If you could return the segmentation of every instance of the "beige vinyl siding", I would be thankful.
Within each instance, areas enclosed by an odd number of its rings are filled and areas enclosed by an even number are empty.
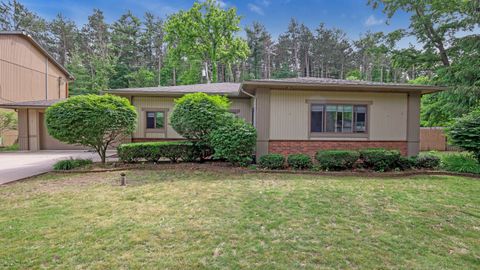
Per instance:
[[[28,141],[28,116],[27,109],[19,109],[18,112],[18,137],[19,149],[22,150],[29,150]]]
[[[251,123],[252,123],[252,108],[251,99],[249,98],[242,99],[239,98],[235,99],[230,99],[231,103],[231,109],[234,110],[240,110],[238,116],[246,120],[246,122]]]
[[[29,146],[29,150],[35,151],[40,150],[39,131],[40,130],[39,123],[39,115],[38,110],[34,109],[29,109],[28,112],[28,126]]]
[[[132,137],[135,138],[151,138],[160,139],[164,138],[171,139],[178,139],[183,138],[170,126],[170,118],[174,105],[174,97],[150,97],[134,96],[132,99],[132,103],[136,108],[139,117],[137,127]],[[165,132],[148,132],[145,128],[146,123],[145,119],[147,110],[155,111],[155,109],[160,110],[167,110],[166,114],[167,116],[167,127]],[[232,103],[230,108],[240,110],[239,116],[245,119],[249,122],[251,122],[251,103],[249,99],[231,99]]]
[[[275,140],[374,140],[392,141],[397,140],[406,140],[407,132],[407,94],[399,93],[381,93],[329,92],[299,91],[277,90],[272,90],[270,99],[271,103],[270,112],[271,117],[270,122],[270,139]],[[333,100],[336,102],[347,101],[370,102],[369,121],[369,134],[368,138],[338,138],[332,137],[314,138],[310,138],[309,133],[309,106],[307,102],[314,100],[319,102]]]
[[[0,103],[11,102],[51,99],[65,98],[67,94],[66,77],[67,75],[62,71],[40,51],[28,41],[26,37],[19,35],[0,35]]]
[[[169,115],[173,109],[174,103],[174,98],[170,97],[132,97],[132,104],[136,107],[139,118],[137,120],[137,127],[132,137],[135,138],[182,138],[175,131],[171,126],[169,122]],[[155,111],[155,109],[162,110],[167,110],[167,127],[164,133],[153,132],[151,133],[147,132],[145,128],[146,122],[146,109]]]

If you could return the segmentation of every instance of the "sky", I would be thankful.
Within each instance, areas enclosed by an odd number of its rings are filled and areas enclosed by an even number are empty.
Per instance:
[[[388,32],[401,28],[407,28],[409,24],[409,15],[404,13],[397,14],[387,25],[387,17],[379,10],[374,10],[367,4],[367,0],[248,0],[244,1],[236,0],[223,0],[218,2],[225,8],[236,7],[238,15],[242,15],[241,28],[252,24],[255,20],[263,23],[275,39],[286,30],[291,17],[295,18],[300,22],[305,24],[313,30],[322,22],[328,27],[335,27],[344,30],[351,39],[358,39],[362,33],[369,31],[375,32],[379,31]],[[98,8],[104,12],[107,22],[111,23],[116,20],[126,11],[131,10],[136,16],[141,17],[148,11],[163,18],[180,10],[190,9],[194,1],[180,0],[104,0],[100,1],[90,0],[23,0],[23,4],[44,18],[51,19],[60,13],[73,20],[79,25],[83,25],[94,8]],[[406,47],[411,43],[415,45],[415,39],[404,39],[399,43],[398,47]],[[244,35],[243,30],[239,35]]]

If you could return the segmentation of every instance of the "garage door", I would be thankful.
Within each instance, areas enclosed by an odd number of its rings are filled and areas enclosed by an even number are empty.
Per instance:
[[[86,149],[85,147],[81,146],[72,145],[63,143],[49,135],[46,127],[44,113],[40,113],[39,115],[40,129],[40,149],[43,150],[81,150]]]

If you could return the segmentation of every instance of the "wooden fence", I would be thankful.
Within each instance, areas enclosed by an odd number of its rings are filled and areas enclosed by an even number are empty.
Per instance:
[[[443,127],[421,127],[420,132],[420,151],[428,151],[432,150],[441,151],[458,151],[459,148],[448,144],[447,138]]]

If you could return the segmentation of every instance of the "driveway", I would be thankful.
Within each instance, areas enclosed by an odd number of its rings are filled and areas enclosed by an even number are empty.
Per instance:
[[[94,161],[99,161],[98,153],[88,152],[84,150],[42,150],[44,151],[32,152],[0,152],[0,185],[51,171],[53,164],[59,160],[74,158],[92,159]],[[116,151],[112,151],[108,154],[113,155]]]

